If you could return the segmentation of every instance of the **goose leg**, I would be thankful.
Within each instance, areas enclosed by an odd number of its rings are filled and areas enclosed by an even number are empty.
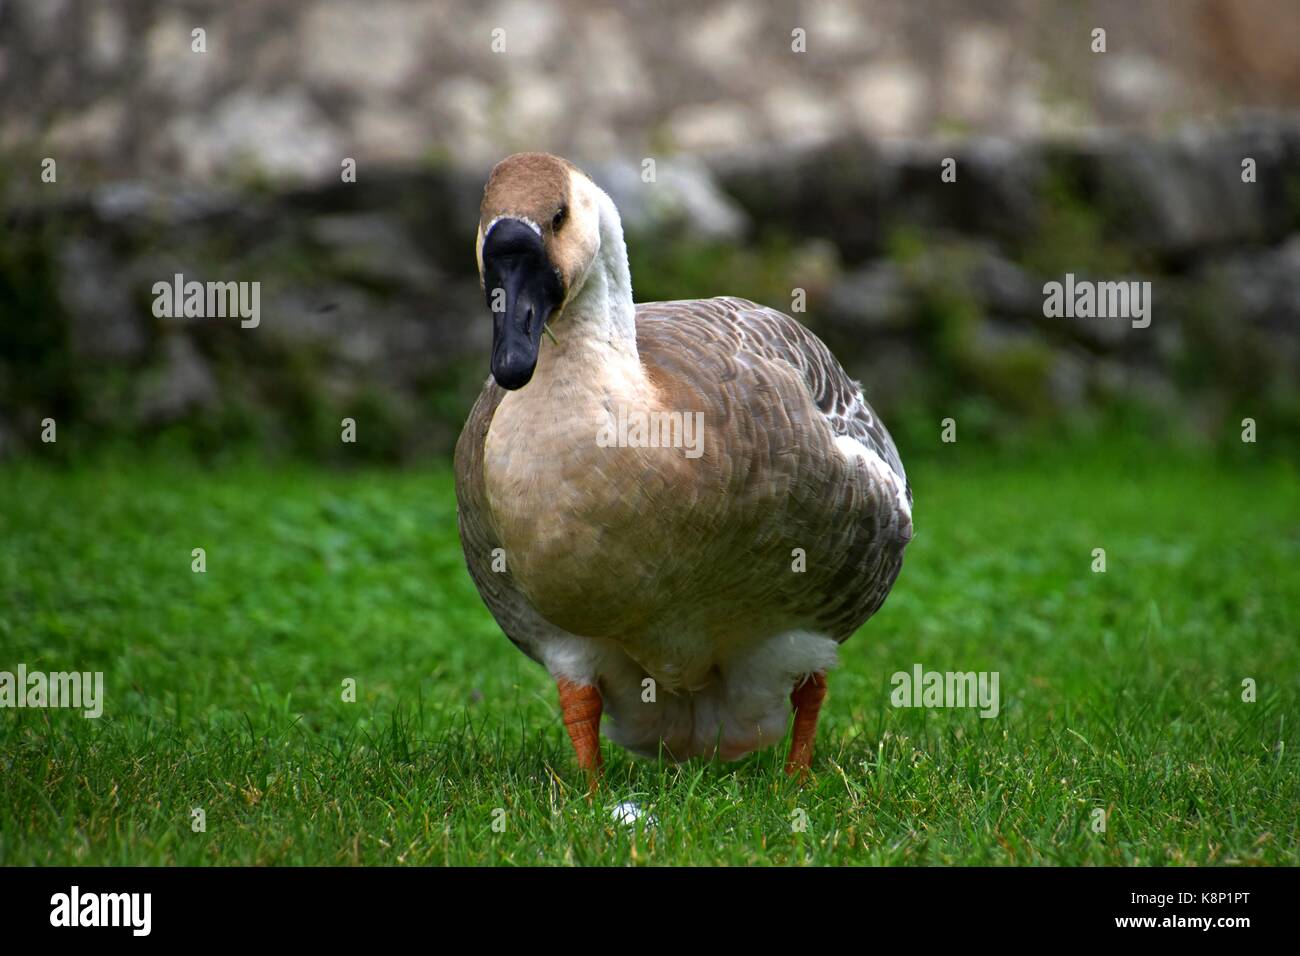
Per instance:
[[[808,771],[811,764],[819,712],[827,692],[827,683],[825,673],[814,673],[800,684],[796,685],[791,695],[791,699],[794,709],[794,721],[791,744],[785,767],[786,774],[804,776]]]
[[[594,686],[579,685],[561,677],[557,682],[563,719],[573,745],[579,765],[588,775],[589,790],[594,790],[599,773],[603,765],[603,759],[600,748],[599,727],[603,704],[599,690]]]

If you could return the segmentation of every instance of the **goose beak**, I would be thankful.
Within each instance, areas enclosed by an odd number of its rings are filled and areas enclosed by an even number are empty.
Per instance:
[[[537,363],[541,337],[546,321],[564,297],[561,282],[547,255],[542,237],[534,227],[519,219],[502,218],[492,226],[483,243],[484,286],[488,305],[493,312],[493,342],[490,371],[498,385],[509,390],[521,388],[530,381]]]

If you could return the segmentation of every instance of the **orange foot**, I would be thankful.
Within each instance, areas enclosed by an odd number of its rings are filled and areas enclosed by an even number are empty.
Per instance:
[[[791,745],[784,770],[787,775],[798,774],[801,780],[808,774],[811,763],[819,713],[827,692],[827,681],[824,673],[816,673],[794,688],[791,698],[794,709],[794,722]]]
[[[603,759],[600,748],[599,728],[603,705],[601,696],[597,687],[579,685],[561,677],[557,682],[563,719],[572,742],[579,766],[587,773],[589,795],[596,791],[600,772],[603,766]]]

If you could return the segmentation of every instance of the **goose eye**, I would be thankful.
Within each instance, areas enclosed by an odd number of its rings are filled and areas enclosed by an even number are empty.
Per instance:
[[[552,220],[552,228],[557,231],[561,228],[567,216],[567,206],[561,206],[555,214]]]

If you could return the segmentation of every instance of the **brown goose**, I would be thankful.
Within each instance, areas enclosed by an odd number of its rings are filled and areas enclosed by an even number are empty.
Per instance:
[[[810,765],[817,717],[839,646],[882,605],[898,574],[912,530],[910,487],[892,438],[828,348],[790,316],[739,298],[634,304],[621,220],[611,199],[575,166],[554,156],[527,152],[506,158],[492,170],[482,202],[476,252],[494,329],[489,378],[458,441],[455,463],[460,532],[468,567],[482,598],[510,640],[552,674],[579,764],[596,778],[602,711],[610,738],[635,752],[678,760],[700,755],[734,759],[783,738],[791,701],[796,715],[786,772],[805,771]]]

